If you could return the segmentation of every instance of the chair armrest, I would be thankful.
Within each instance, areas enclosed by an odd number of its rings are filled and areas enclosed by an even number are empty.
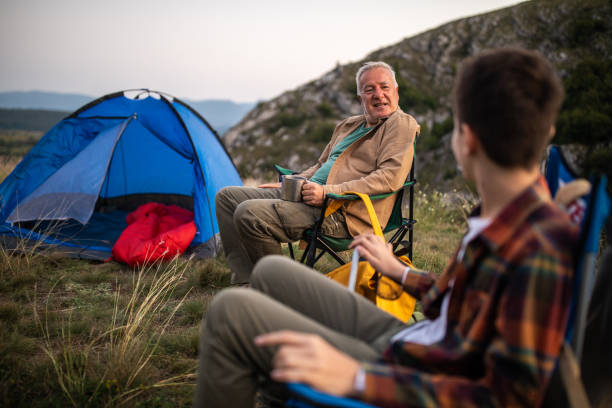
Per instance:
[[[392,192],[374,195],[369,196],[371,200],[376,200],[388,197],[393,195],[400,191],[404,188],[415,184],[414,180],[404,183],[400,188]],[[332,193],[326,194],[330,199],[339,200],[355,200],[360,198],[356,195],[352,194],[341,195]]]
[[[274,166],[275,170],[280,174],[278,175],[286,175],[297,174],[297,172],[290,169],[284,168],[276,164]]]
[[[358,408],[376,408],[375,406],[361,401],[343,397],[338,397],[318,391],[306,385],[299,383],[288,383],[287,386],[291,394],[296,397],[289,400],[287,406],[292,407],[315,407]],[[309,403],[314,405],[308,405]]]

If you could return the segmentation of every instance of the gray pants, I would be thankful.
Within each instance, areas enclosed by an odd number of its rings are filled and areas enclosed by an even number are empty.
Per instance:
[[[276,347],[257,347],[252,339],[259,334],[285,329],[308,333],[317,334],[342,351],[361,361],[376,361],[388,345],[391,337],[405,326],[401,321],[378,308],[368,300],[349,291],[315,271],[280,255],[263,258],[256,266],[251,279],[252,288],[233,288],[224,290],[217,295],[208,309],[200,335],[199,366],[195,403],[196,407],[252,407],[259,379],[267,379]]]
[[[265,255],[281,254],[280,242],[293,242],[301,239],[304,231],[313,226],[320,215],[321,208],[307,205],[301,202],[284,201],[280,199],[280,188],[266,189],[251,187],[225,187],[217,193],[215,200],[217,218],[223,247],[232,273],[232,283],[247,283],[255,263]],[[339,211],[326,218],[322,226],[323,233],[335,237],[350,237],[344,219]]]

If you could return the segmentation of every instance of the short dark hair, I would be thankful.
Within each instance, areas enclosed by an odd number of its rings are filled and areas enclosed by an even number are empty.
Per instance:
[[[460,123],[468,124],[480,141],[488,157],[497,164],[503,167],[520,167],[529,168],[539,161],[548,142],[550,130],[553,125],[563,99],[563,88],[560,80],[552,66],[540,53],[517,48],[503,48],[484,52],[463,62],[455,83],[453,102],[456,115]]]

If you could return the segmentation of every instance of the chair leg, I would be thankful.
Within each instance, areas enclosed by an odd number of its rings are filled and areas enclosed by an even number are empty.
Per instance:
[[[310,253],[312,249],[314,249],[316,252],[316,248],[313,248],[313,241],[309,241],[300,259],[300,263],[302,263],[308,265],[308,258],[310,258]]]
[[[295,260],[295,256],[293,248],[293,244],[294,243],[290,242],[288,244],[290,256],[292,260]]]
[[[330,247],[322,240],[318,238],[317,242],[319,245],[323,247],[321,253],[317,259],[317,260],[326,252],[330,254],[340,265],[344,265],[346,262]]]

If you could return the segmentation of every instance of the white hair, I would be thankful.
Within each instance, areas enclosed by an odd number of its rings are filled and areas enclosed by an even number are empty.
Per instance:
[[[382,61],[371,61],[366,63],[360,67],[356,74],[356,78],[357,92],[358,96],[360,93],[360,78],[365,72],[375,68],[382,68],[386,69],[390,72],[393,79],[394,86],[397,88],[398,84],[396,80],[395,73],[390,65]]]

